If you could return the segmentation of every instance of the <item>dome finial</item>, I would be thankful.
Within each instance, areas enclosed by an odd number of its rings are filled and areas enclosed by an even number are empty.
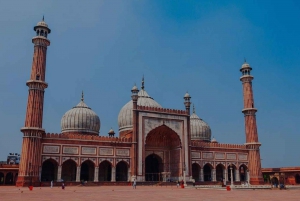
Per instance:
[[[44,14],[42,20],[43,22],[44,20]]]
[[[141,88],[143,91],[144,87],[144,76],[143,74],[142,81],[142,86]]]
[[[244,56],[244,63],[246,63],[246,58]]]
[[[193,112],[195,115],[195,107],[193,103]]]
[[[82,101],[84,101],[84,94],[82,90],[81,102]]]

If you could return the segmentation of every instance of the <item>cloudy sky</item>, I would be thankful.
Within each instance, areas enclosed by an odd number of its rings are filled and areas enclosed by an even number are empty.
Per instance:
[[[82,89],[85,92],[85,103],[98,114],[101,120],[100,135],[106,135],[110,128],[118,130],[117,118],[120,110],[130,99],[132,87],[136,82],[139,88],[143,74],[145,78],[145,89],[153,98],[165,108],[184,109],[183,96],[188,89],[196,108],[196,113],[210,125],[213,135],[220,143],[245,143],[244,118],[241,112],[243,106],[242,85],[239,79],[241,75],[239,71],[245,57],[253,69],[252,74],[255,78],[253,82],[255,105],[258,109],[257,120],[259,139],[262,144],[261,155],[263,167],[300,166],[298,150],[300,138],[298,129],[300,108],[299,104],[300,94],[299,74],[300,52],[300,11],[300,3],[296,1],[238,1],[179,1],[147,0],[126,1],[122,0],[92,1],[48,1],[30,0],[26,1],[0,1],[0,94],[0,160],[5,160],[8,153],[13,152],[20,153],[22,140],[20,129],[24,124],[28,92],[25,82],[29,79],[33,52],[33,45],[30,40],[35,34],[32,27],[45,16],[45,20],[52,31],[49,38],[52,44],[48,47],[46,81],[50,84],[45,93],[44,117],[43,126],[47,132],[60,133],[60,122],[62,115],[80,101]]]

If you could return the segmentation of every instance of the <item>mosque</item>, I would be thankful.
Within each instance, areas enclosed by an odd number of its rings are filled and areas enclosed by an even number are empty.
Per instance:
[[[30,183],[37,184],[45,181],[53,181],[76,182],[85,181],[97,183],[102,182],[126,182],[135,180],[138,182],[157,181],[161,182],[182,180],[186,182],[192,181],[201,182],[248,182],[252,184],[261,184],[263,180],[261,168],[260,150],[256,122],[256,114],[257,110],[254,105],[252,85],[253,76],[251,74],[252,67],[247,63],[242,64],[240,81],[242,82],[243,90],[244,108],[241,113],[244,113],[246,142],[242,144],[222,144],[211,138],[211,129],[207,123],[195,113],[195,109],[191,104],[191,96],[187,93],[183,96],[184,110],[164,108],[151,97],[145,89],[144,78],[140,89],[136,86],[128,90],[128,98],[124,97],[124,101],[132,99],[122,107],[118,116],[119,137],[114,136],[115,132],[111,129],[107,136],[98,136],[101,124],[99,116],[85,102],[83,94],[78,104],[63,115],[61,122],[61,133],[54,134],[44,130],[42,125],[43,119],[44,92],[48,85],[45,81],[46,57],[47,48],[50,44],[48,37],[51,31],[44,19],[34,27],[35,35],[32,40],[34,47],[33,59],[30,78],[26,83],[29,89],[25,123],[21,130],[23,138],[21,157],[16,184],[18,186],[26,186]]]

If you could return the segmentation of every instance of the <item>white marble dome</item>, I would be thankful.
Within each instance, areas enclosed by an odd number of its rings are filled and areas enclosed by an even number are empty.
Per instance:
[[[79,104],[74,107],[70,110],[66,112],[63,116],[61,120],[61,132],[64,133],[68,132],[75,133],[73,132],[84,134],[93,134],[97,135],[99,134],[100,126],[100,120],[97,114],[89,107],[84,103],[83,98],[82,98]]]
[[[196,115],[195,110],[196,109],[193,109],[193,113],[190,117],[190,125],[191,139],[194,140],[198,140],[211,141],[211,130],[209,126],[209,125]]]
[[[132,112],[133,108],[133,103],[131,99],[128,103],[123,106],[119,113],[118,118],[118,124],[120,133],[122,131],[131,130],[132,128],[132,120],[133,116]],[[149,96],[147,92],[145,91],[143,87],[142,88],[138,93],[138,100],[137,105],[140,106],[144,106],[153,107],[162,108],[162,106],[156,102],[153,98]]]

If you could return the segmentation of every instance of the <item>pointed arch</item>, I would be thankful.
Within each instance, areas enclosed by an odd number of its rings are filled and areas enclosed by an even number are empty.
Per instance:
[[[42,163],[42,170],[41,177],[41,181],[53,181],[57,180],[57,177],[58,165],[57,161],[51,158],[50,158],[46,160]]]
[[[225,169],[226,169],[224,165],[220,163],[218,165],[217,163],[216,170],[216,180],[219,181],[223,181],[224,178],[225,180]]]
[[[111,181],[112,177],[111,179],[112,167],[112,163],[109,161],[107,160],[103,160],[105,161],[101,161],[99,165],[99,168],[98,181]]]
[[[127,162],[122,160],[123,161],[118,162],[116,166],[116,181],[127,181],[128,179],[128,164]]]
[[[76,162],[72,159],[67,159],[69,160],[64,161],[62,165],[62,171],[61,178],[65,181],[76,181],[77,166]]]
[[[200,181],[200,170],[201,168],[199,164],[197,163],[193,163],[192,166],[192,178],[196,181]]]
[[[205,181],[212,181],[212,174],[211,174],[213,167],[214,166],[209,163],[206,163],[203,167],[204,182]]]
[[[153,146],[155,147],[160,146],[175,147],[179,147],[181,146],[181,142],[180,137],[176,132],[169,127],[163,124],[163,125],[157,127],[153,129],[147,134],[145,136],[145,144],[148,146]]]
[[[80,172],[80,181],[94,181],[94,177],[95,163],[88,159],[89,160],[85,160],[81,165]]]

